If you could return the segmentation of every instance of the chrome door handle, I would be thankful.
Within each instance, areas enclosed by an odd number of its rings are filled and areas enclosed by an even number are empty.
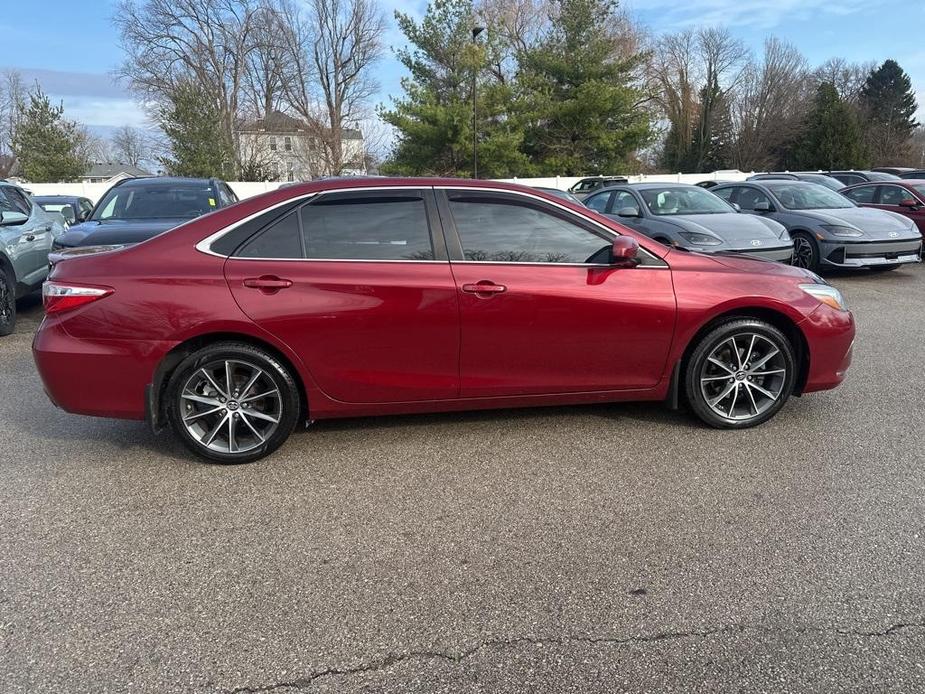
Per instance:
[[[499,285],[487,280],[482,280],[477,283],[471,284],[465,284],[461,287],[464,292],[479,295],[484,295],[488,296],[502,293],[506,291],[507,287],[503,285]]]

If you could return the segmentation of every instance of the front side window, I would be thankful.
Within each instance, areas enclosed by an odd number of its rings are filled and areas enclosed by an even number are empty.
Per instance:
[[[610,239],[591,232],[557,215],[530,205],[499,197],[458,194],[450,196],[450,207],[466,261],[538,263],[608,263],[612,243]]]
[[[615,213],[619,213],[620,210],[627,208],[634,208],[638,209],[638,204],[636,199],[631,193],[624,191],[617,191],[614,195],[614,201],[611,209]]]
[[[591,197],[584,203],[588,208],[596,211],[600,213],[604,213],[611,195],[610,193],[602,193]]]
[[[0,212],[15,212],[28,215],[31,214],[31,206],[27,205],[25,200],[12,186],[0,186]]]
[[[737,198],[737,202],[742,210],[755,210],[756,204],[763,203],[770,205],[770,201],[767,195],[755,188],[746,188],[744,187],[739,189],[739,193]]]
[[[301,213],[305,249],[308,259],[377,260],[434,260],[434,254],[424,200],[418,195],[413,195],[365,196],[359,193],[346,196],[339,195],[324,197],[303,207]]]
[[[661,188],[647,188],[640,191],[642,198],[653,215],[661,216],[680,215],[716,214],[728,213],[732,211],[728,204],[711,193],[695,186],[687,187],[667,187]]]
[[[844,195],[855,202],[861,204],[873,203],[876,186],[863,186],[842,192]]]
[[[880,187],[880,197],[879,204],[886,205],[899,206],[901,202],[914,197],[912,193],[902,187],[893,185],[886,185]]]
[[[709,192],[711,192],[722,199],[728,203],[731,203],[734,188],[730,187],[728,188],[713,189]]]

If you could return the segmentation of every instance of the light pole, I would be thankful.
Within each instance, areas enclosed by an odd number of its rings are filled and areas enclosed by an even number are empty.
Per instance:
[[[477,83],[478,65],[473,65],[472,82],[472,94],[473,116],[472,127],[473,133],[472,137],[473,155],[473,178],[478,178],[477,138],[478,134],[477,129]],[[483,32],[485,28],[480,26],[474,26],[471,31],[473,45],[477,43],[477,37]]]

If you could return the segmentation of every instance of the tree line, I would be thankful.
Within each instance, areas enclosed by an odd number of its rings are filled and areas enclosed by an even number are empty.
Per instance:
[[[382,172],[409,175],[473,175],[493,177],[682,171],[860,168],[875,164],[923,164],[923,131],[915,119],[917,106],[909,77],[891,58],[879,64],[854,64],[835,57],[814,69],[796,47],[771,37],[757,54],[724,29],[708,28],[655,35],[624,12],[617,0],[432,0],[420,20],[398,10],[393,17],[407,44],[394,50],[406,73],[399,93],[376,105],[380,87],[375,73],[387,48],[383,38],[390,21],[376,0],[121,0],[113,17],[125,56],[117,72],[149,114],[151,131],[123,128],[105,143],[74,122],[35,85],[29,89],[14,72],[0,81],[0,176],[7,175],[15,160],[27,180],[69,180],[80,174],[89,161],[116,157],[122,164],[151,160],[168,173],[245,180],[269,180],[272,154],[258,142],[243,139],[240,132],[277,111],[298,119],[311,143],[313,174],[339,174],[346,166],[345,132],[361,127],[370,153],[380,154]]]

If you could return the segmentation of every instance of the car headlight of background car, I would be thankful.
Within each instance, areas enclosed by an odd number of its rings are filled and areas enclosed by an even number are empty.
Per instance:
[[[841,292],[833,286],[824,284],[799,284],[801,290],[817,299],[821,302],[837,310],[844,311],[848,310],[847,304]]]
[[[864,233],[857,229],[851,227],[835,225],[821,225],[821,228],[836,237],[862,237]]]
[[[691,243],[697,245],[706,245],[710,246],[721,245],[722,241],[715,237],[709,235],[696,232],[683,231],[679,232],[680,236]]]

